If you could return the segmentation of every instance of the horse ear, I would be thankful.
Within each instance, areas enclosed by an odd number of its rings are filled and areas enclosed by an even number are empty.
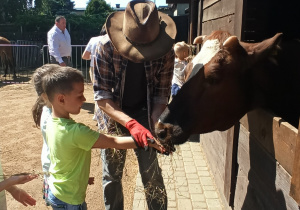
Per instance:
[[[251,58],[255,61],[261,60],[262,59],[270,55],[275,54],[276,54],[277,50],[280,49],[278,45],[281,42],[283,33],[277,33],[276,35],[271,38],[265,40],[259,43],[245,43],[241,42],[241,44]]]
[[[241,46],[239,41],[237,37],[235,36],[231,36],[225,40],[223,44],[223,47],[229,50],[231,50],[237,48]]]
[[[205,39],[206,35],[201,35],[203,36],[199,36],[194,39],[193,44],[202,44],[204,39]]]

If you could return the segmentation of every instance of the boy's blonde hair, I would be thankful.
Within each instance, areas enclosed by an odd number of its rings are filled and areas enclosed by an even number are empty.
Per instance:
[[[191,54],[190,51],[190,46],[183,41],[179,42],[177,42],[174,46],[174,51],[177,57],[182,60],[186,58]]]
[[[43,81],[43,89],[45,92],[50,102],[52,102],[54,98],[54,95],[58,93],[66,94],[72,91],[73,89],[73,83],[81,82],[84,83],[84,78],[81,72],[78,70],[74,68],[70,67],[62,67],[60,66],[59,70],[55,72],[50,72],[44,76]]]

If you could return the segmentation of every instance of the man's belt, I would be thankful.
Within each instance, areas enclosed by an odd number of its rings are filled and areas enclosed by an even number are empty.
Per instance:
[[[65,58],[70,59],[72,57],[70,56],[64,56],[61,58]]]

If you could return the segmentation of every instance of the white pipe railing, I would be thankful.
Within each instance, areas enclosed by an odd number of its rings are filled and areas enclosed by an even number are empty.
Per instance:
[[[74,68],[75,68],[81,71],[84,77],[86,82],[90,82],[91,80],[90,81],[89,71],[90,61],[85,60],[81,57],[86,45],[71,45],[72,47],[71,60]],[[50,63],[50,57],[48,47],[48,45],[43,45],[42,50],[42,54],[43,64]]]
[[[50,58],[48,49],[48,45],[40,45],[36,42],[18,40],[17,42],[11,41],[11,44],[0,44],[0,46],[12,46],[16,72],[18,75],[22,71],[30,69],[34,69],[40,67],[40,66],[50,62]],[[89,71],[90,61],[84,60],[81,57],[86,45],[71,45],[72,49],[71,60],[74,68],[76,68],[81,71],[84,77],[86,82],[90,82],[91,80],[89,75]],[[3,73],[4,71],[4,65],[1,61]],[[12,70],[7,73],[12,74]]]

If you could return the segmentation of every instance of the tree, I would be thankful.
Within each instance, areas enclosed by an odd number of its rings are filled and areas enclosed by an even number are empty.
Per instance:
[[[26,13],[31,7],[33,0],[4,0],[1,2],[0,11],[0,18],[1,22],[12,22],[16,19],[17,15]]]
[[[63,15],[70,14],[74,9],[74,2],[73,2],[70,0],[35,0],[35,9],[38,14],[45,15],[54,15],[52,16],[59,15]]]
[[[88,15],[93,15],[101,17],[106,19],[106,18],[110,13],[114,11],[110,6],[110,5],[107,4],[105,0],[90,0],[86,8],[85,15],[90,16]]]

